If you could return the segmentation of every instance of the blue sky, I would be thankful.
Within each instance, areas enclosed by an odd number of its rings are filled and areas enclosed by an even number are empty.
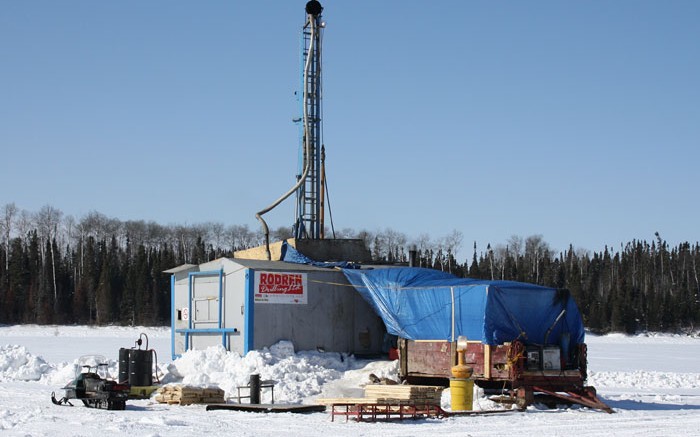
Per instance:
[[[330,197],[336,228],[379,230],[388,227],[415,237],[426,232],[436,239],[456,229],[464,234],[466,257],[474,240],[481,247],[505,243],[510,236],[540,234],[557,250],[572,245],[595,251],[635,239],[653,240],[656,230],[671,244],[700,241],[698,179],[700,152],[700,1],[441,1],[324,1],[324,5],[324,129]],[[189,224],[210,221],[259,227],[253,215],[293,186],[297,163],[296,90],[299,79],[299,36],[306,1],[119,1],[1,1],[0,11],[0,206],[13,201],[24,210],[37,211],[47,203],[77,218],[92,210],[124,220],[153,220],[163,224]],[[293,205],[291,199],[266,216],[271,227],[292,225]]]

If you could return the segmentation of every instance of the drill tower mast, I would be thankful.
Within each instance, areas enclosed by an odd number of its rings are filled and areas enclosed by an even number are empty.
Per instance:
[[[321,19],[322,5],[316,0],[309,0],[305,7],[306,19],[302,30],[303,46],[302,58],[303,62],[301,102],[302,115],[299,121],[301,122],[301,146],[296,184],[269,206],[255,214],[263,228],[267,259],[271,260],[269,228],[263,216],[296,192],[296,213],[293,231],[295,239],[323,239],[324,219],[324,190],[325,186],[324,155],[321,120],[322,118],[321,53],[322,30],[325,26]]]
[[[322,138],[322,71],[321,66],[322,44],[322,31],[325,26],[321,19],[322,5],[317,1],[313,0],[306,4],[306,19],[302,31],[302,68],[301,113],[300,123],[301,137],[299,167],[296,181],[304,180],[296,190],[296,215],[293,229],[294,237],[298,239],[324,239],[324,148]]]

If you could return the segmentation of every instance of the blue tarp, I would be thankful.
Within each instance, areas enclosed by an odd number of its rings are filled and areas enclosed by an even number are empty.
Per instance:
[[[331,268],[339,267],[340,268],[357,268],[354,264],[346,261],[336,262],[324,262],[311,259],[298,251],[285,240],[281,247],[281,253],[280,260],[286,262],[310,265],[318,267]]]
[[[411,340],[453,340],[463,334],[470,340],[477,340],[486,344],[495,345],[519,339],[528,344],[544,345],[546,333],[550,327],[554,326],[548,337],[547,344],[558,345],[565,349],[584,342],[584,326],[577,306],[567,291],[511,281],[492,281],[458,278],[448,273],[422,268],[386,268],[369,270],[344,270],[346,277],[383,320],[389,333]],[[554,324],[562,310],[566,310],[560,320]]]

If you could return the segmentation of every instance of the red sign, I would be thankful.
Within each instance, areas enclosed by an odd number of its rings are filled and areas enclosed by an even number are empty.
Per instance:
[[[254,299],[256,303],[296,304],[307,304],[307,281],[306,274],[302,273],[278,272],[255,272],[255,288]]]
[[[282,273],[269,273],[261,272],[258,293],[281,294],[289,294],[302,295],[304,290],[302,278],[302,274]]]

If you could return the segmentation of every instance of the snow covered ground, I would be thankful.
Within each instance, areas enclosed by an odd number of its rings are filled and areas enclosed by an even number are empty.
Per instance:
[[[94,410],[77,405],[73,408],[54,406],[50,400],[51,391],[62,396],[62,387],[73,377],[73,365],[81,355],[100,354],[109,359],[111,375],[117,375],[119,347],[130,348],[142,332],[148,335],[149,347],[156,350],[161,381],[194,384],[217,384],[230,395],[236,386],[246,384],[251,373],[260,373],[262,379],[276,379],[275,401],[308,404],[318,397],[360,396],[370,373],[383,377],[396,377],[396,363],[387,361],[365,361],[334,353],[294,351],[290,343],[282,342],[267,350],[252,352],[243,357],[217,349],[189,352],[175,362],[171,360],[169,328],[0,326],[0,435],[17,436],[187,436],[235,435],[248,436],[296,435],[315,436],[365,436],[450,435],[492,436],[497,435],[542,436],[561,435],[594,436],[606,435],[637,436],[700,435],[700,338],[668,335],[630,336],[616,335],[600,336],[588,335],[589,355],[589,383],[597,388],[599,394],[617,413],[611,415],[581,407],[548,410],[534,405],[526,411],[486,416],[395,422],[360,423],[337,420],[332,423],[329,413],[297,414],[267,414],[226,411],[206,411],[203,405],[178,406],[158,404],[151,400],[129,400],[125,411]],[[475,409],[501,408],[476,392]],[[443,407],[449,408],[449,393],[448,389],[443,396]],[[270,401],[265,392],[262,401]]]

